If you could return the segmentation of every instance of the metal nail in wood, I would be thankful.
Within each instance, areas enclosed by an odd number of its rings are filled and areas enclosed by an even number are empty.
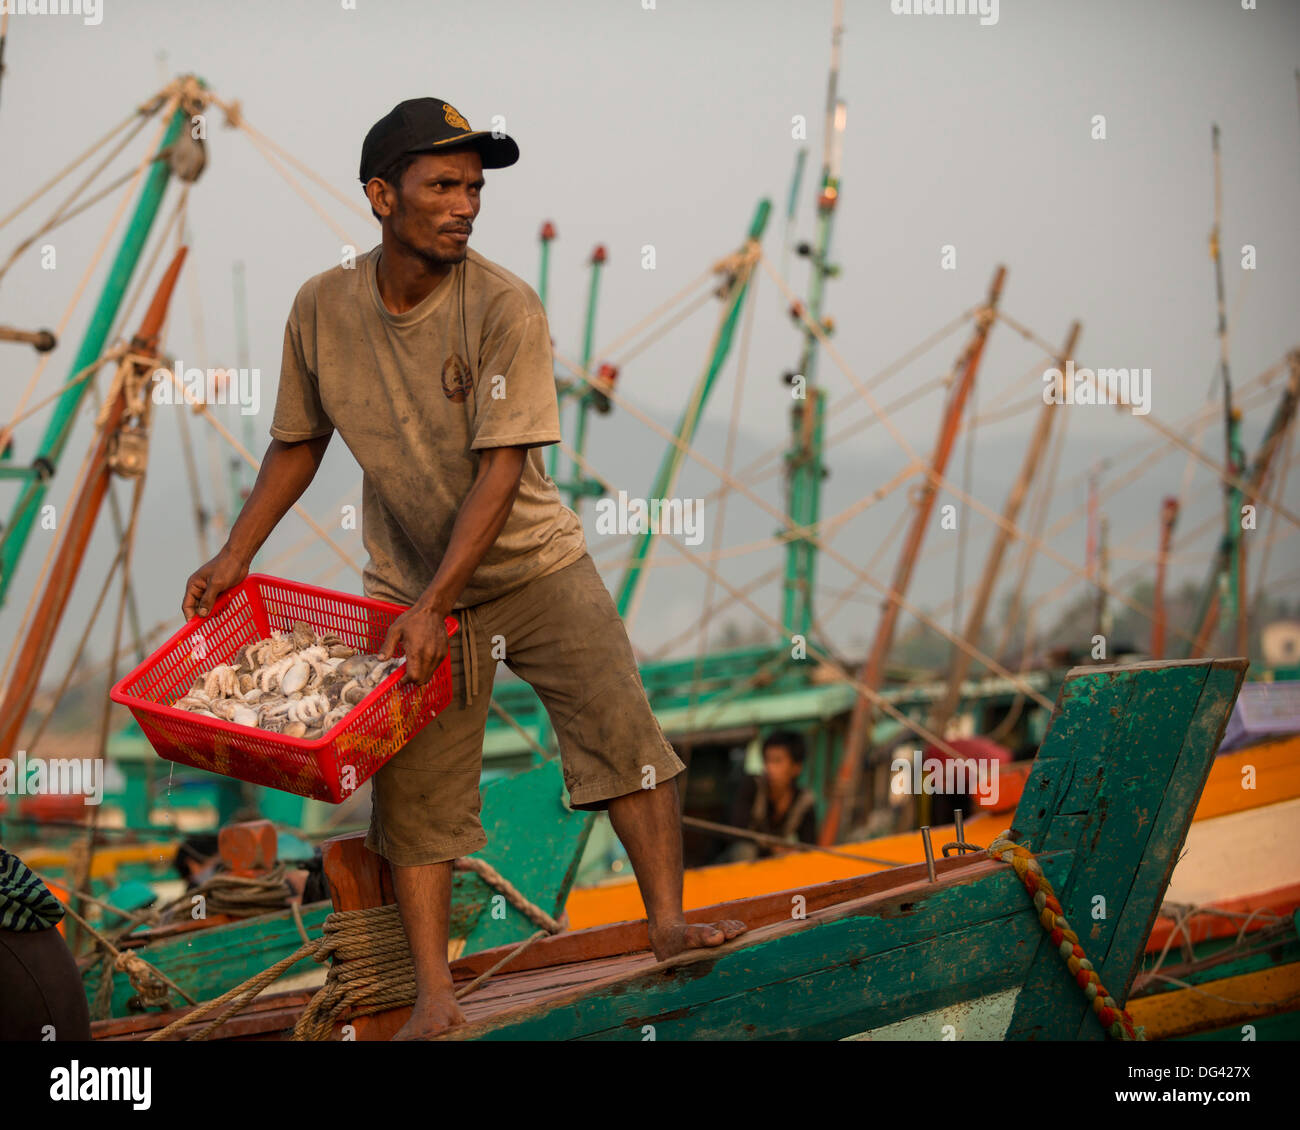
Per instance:
[[[922,826],[921,833],[929,880],[935,883],[936,877],[935,864],[931,839],[931,830],[930,826]]]

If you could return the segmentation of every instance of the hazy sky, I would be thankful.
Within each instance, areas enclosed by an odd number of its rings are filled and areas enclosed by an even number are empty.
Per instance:
[[[1247,12],[1239,1],[1003,0],[991,27],[974,16],[895,16],[887,0],[847,0],[840,93],[848,105],[841,195],[831,252],[843,272],[827,289],[837,348],[863,380],[982,298],[996,263],[1009,269],[1002,309],[1055,344],[1081,319],[1080,364],[1151,369],[1151,416],[1085,406],[1071,408],[1055,516],[1081,504],[1087,467],[1163,442],[1152,421],[1177,427],[1206,402],[1217,354],[1212,264],[1206,247],[1213,207],[1210,123],[1222,127],[1225,267],[1234,380],[1245,384],[1296,348],[1300,120],[1294,71],[1300,59],[1300,5],[1266,0]],[[5,212],[179,72],[197,72],[224,98],[239,100],[250,123],[360,203],[357,163],[364,131],[400,99],[430,94],[451,102],[479,129],[500,115],[523,153],[515,168],[489,172],[472,246],[537,286],[539,225],[555,222],[549,317],[558,349],[579,355],[591,247],[608,247],[596,337],[598,351],[740,243],[760,197],[774,203],[764,250],[780,266],[786,197],[798,146],[810,146],[796,236],[810,239],[830,49],[831,2],[682,0],[451,4],[392,0],[232,2],[105,0],[97,27],[74,16],[12,15],[0,103],[0,162]],[[265,377],[257,444],[266,444],[285,315],[300,283],[338,261],[340,241],[236,130],[212,127],[208,168],[190,196],[193,251],[173,312],[167,349],[190,365],[235,363],[231,263],[247,263],[252,363]],[[177,616],[184,580],[199,562],[173,409],[159,411],[136,560],[144,624]],[[999,509],[1032,427],[1043,355],[1001,324],[993,329],[976,393],[976,415],[1025,409],[976,427],[969,484],[983,503]],[[739,423],[737,465],[785,440],[790,398],[779,374],[794,366],[800,344],[770,278],[760,272]],[[113,210],[106,201],[53,233],[58,269],[44,271],[31,251],[0,280],[0,322],[26,327],[56,324]],[[1182,530],[1220,512],[1211,474],[1173,454],[1107,503],[1119,571],[1155,552],[1160,497],[1186,487]],[[619,391],[662,423],[674,423],[705,360],[719,305],[714,301],[622,368]],[[624,411],[592,420],[589,458],[602,475],[635,495],[648,492],[664,441]],[[879,425],[831,449],[824,512],[832,515],[891,478],[907,457]],[[687,564],[658,568],[631,633],[640,648],[656,648],[698,617],[703,575]],[[892,571],[902,491],[837,532],[835,550],[884,581]],[[361,560],[360,534],[338,531],[338,503],[360,476],[338,439],[305,501]],[[912,596],[930,608],[953,594],[956,538],[935,526]],[[66,661],[113,548],[104,514],[56,654]],[[963,329],[877,389],[885,404],[947,371],[966,338]],[[833,644],[855,650],[869,637],[878,596],[865,587],[825,625]],[[720,464],[738,371],[733,351],[697,441]],[[731,498],[722,542],[733,547],[771,537],[777,521],[743,497]],[[0,637],[9,642],[50,542],[38,531],[0,616]],[[895,416],[906,439],[921,454],[932,449],[942,401],[933,393]],[[82,302],[39,386],[43,395],[67,377],[90,302]],[[0,349],[5,408],[29,381],[34,353],[8,344]],[[68,182],[0,231],[1,256],[57,206]],[[723,574],[736,586],[780,562],[773,549],[726,559]],[[314,195],[361,248],[377,242],[377,229],[316,190]],[[62,504],[90,434],[83,412],[51,498]],[[1175,557],[1174,578],[1201,577],[1215,538],[1208,532]],[[1281,384],[1246,401],[1246,438],[1253,450]],[[1295,595],[1295,540],[1277,540],[1268,572]],[[964,582],[977,576],[990,524],[972,514]],[[192,421],[209,496],[222,505],[202,421]],[[1077,521],[1053,540],[1055,551],[1081,563],[1084,527]],[[836,404],[853,386],[824,355],[817,370]],[[331,565],[319,547],[284,568],[308,580]],[[16,459],[31,459],[45,418],[18,428]],[[688,463],[678,493],[705,495],[714,477]],[[1034,573],[1033,592],[1047,591],[1070,572],[1048,560]],[[268,548],[294,545],[306,528],[289,517]],[[587,507],[589,543],[598,561],[618,555],[594,530]],[[1220,461],[1221,428],[1215,420],[1201,442]],[[849,575],[828,561],[822,579],[837,592]],[[767,615],[779,613],[770,585],[752,597]],[[790,283],[804,294],[807,264],[791,259]],[[958,446],[948,476],[963,482],[966,449]],[[343,570],[326,583],[359,591],[359,579]],[[779,479],[754,489],[779,508]],[[1256,247],[1257,269],[1241,269],[1242,245]],[[808,120],[808,142],[791,138],[796,115]],[[834,417],[836,425],[868,415],[859,404]],[[941,268],[943,246],[956,248],[956,270]],[[143,154],[143,134],[113,169]],[[643,246],[654,245],[656,269],[642,269]],[[1094,115],[1105,115],[1105,140],[1094,139]],[[0,484],[5,520],[15,488]],[[104,654],[107,617],[93,648]]]

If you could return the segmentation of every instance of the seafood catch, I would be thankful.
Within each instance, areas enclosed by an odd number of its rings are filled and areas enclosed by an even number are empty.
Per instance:
[[[397,657],[383,662],[378,655],[357,650],[332,633],[317,634],[308,624],[295,620],[291,632],[273,634],[239,649],[230,664],[217,665],[197,676],[191,689],[174,705],[181,710],[310,741],[319,738],[335,726],[403,661]]]

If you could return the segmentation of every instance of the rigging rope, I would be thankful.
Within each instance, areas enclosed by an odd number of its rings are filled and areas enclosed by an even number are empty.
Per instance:
[[[681,450],[720,479],[729,483],[782,524],[786,533],[804,537],[820,551],[897,603],[899,607],[930,627],[1002,677],[1021,687],[1046,709],[1051,710],[1052,704],[992,658],[939,624],[896,592],[858,568],[847,558],[816,537],[811,529],[797,527],[786,515],[757,495],[744,484],[727,475],[715,464],[611,389],[607,395],[621,407]],[[590,383],[590,379],[578,367],[556,350],[556,358],[578,376]],[[666,540],[673,545],[677,544],[671,539],[656,538],[655,543]],[[572,450],[561,441],[562,450]],[[691,559],[700,565],[698,558],[692,554]],[[998,514],[998,520],[1009,526]]]
[[[146,171],[156,158],[157,151],[178,100],[174,95],[167,103],[163,119],[146,154],[137,167],[126,192],[124,192],[99,244],[81,277],[66,308],[61,316],[54,332],[57,339],[62,338],[85,289],[93,276],[127,207]],[[21,415],[54,352],[43,353],[14,411],[15,416]],[[12,434],[12,424],[7,424],[0,428],[0,451],[6,446]]]
[[[1216,462],[1196,448],[1173,428],[1160,422],[1150,412],[1136,417],[1166,436],[1167,441],[1181,448],[1212,471],[1224,486],[1234,487],[1261,506],[1268,506],[1267,501],[1262,499],[1259,491],[1243,479],[1233,474],[1223,465]],[[1030,331],[999,310],[994,315],[1037,344],[1040,339]],[[1293,525],[1300,527],[1300,517],[1287,508],[1278,504],[1270,508]]]
[[[808,641],[806,645],[806,653],[824,664],[830,677],[855,688],[878,708],[906,728],[956,759],[962,758],[942,737],[934,734],[923,724],[907,717],[886,699],[843,669],[842,665],[827,652]],[[714,575],[719,584],[760,619],[775,629],[778,635],[783,634],[784,627],[731,585],[709,565],[672,538],[661,540],[696,567]],[[561,440],[561,449],[574,457],[588,474],[592,474],[588,461]]]

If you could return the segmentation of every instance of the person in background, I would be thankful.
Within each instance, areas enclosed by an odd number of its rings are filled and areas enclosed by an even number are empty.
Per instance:
[[[179,876],[186,881],[187,890],[199,886],[216,872],[220,860],[218,835],[213,833],[200,833],[187,836],[179,843],[172,865]]]
[[[751,831],[776,836],[791,842],[816,843],[815,793],[799,786],[798,781],[806,759],[805,743],[802,736],[795,731],[779,730],[768,735],[763,744],[763,773],[761,777],[745,776],[733,800],[731,825]],[[731,860],[750,860],[788,853],[790,849],[749,840],[737,840],[725,855]]]

